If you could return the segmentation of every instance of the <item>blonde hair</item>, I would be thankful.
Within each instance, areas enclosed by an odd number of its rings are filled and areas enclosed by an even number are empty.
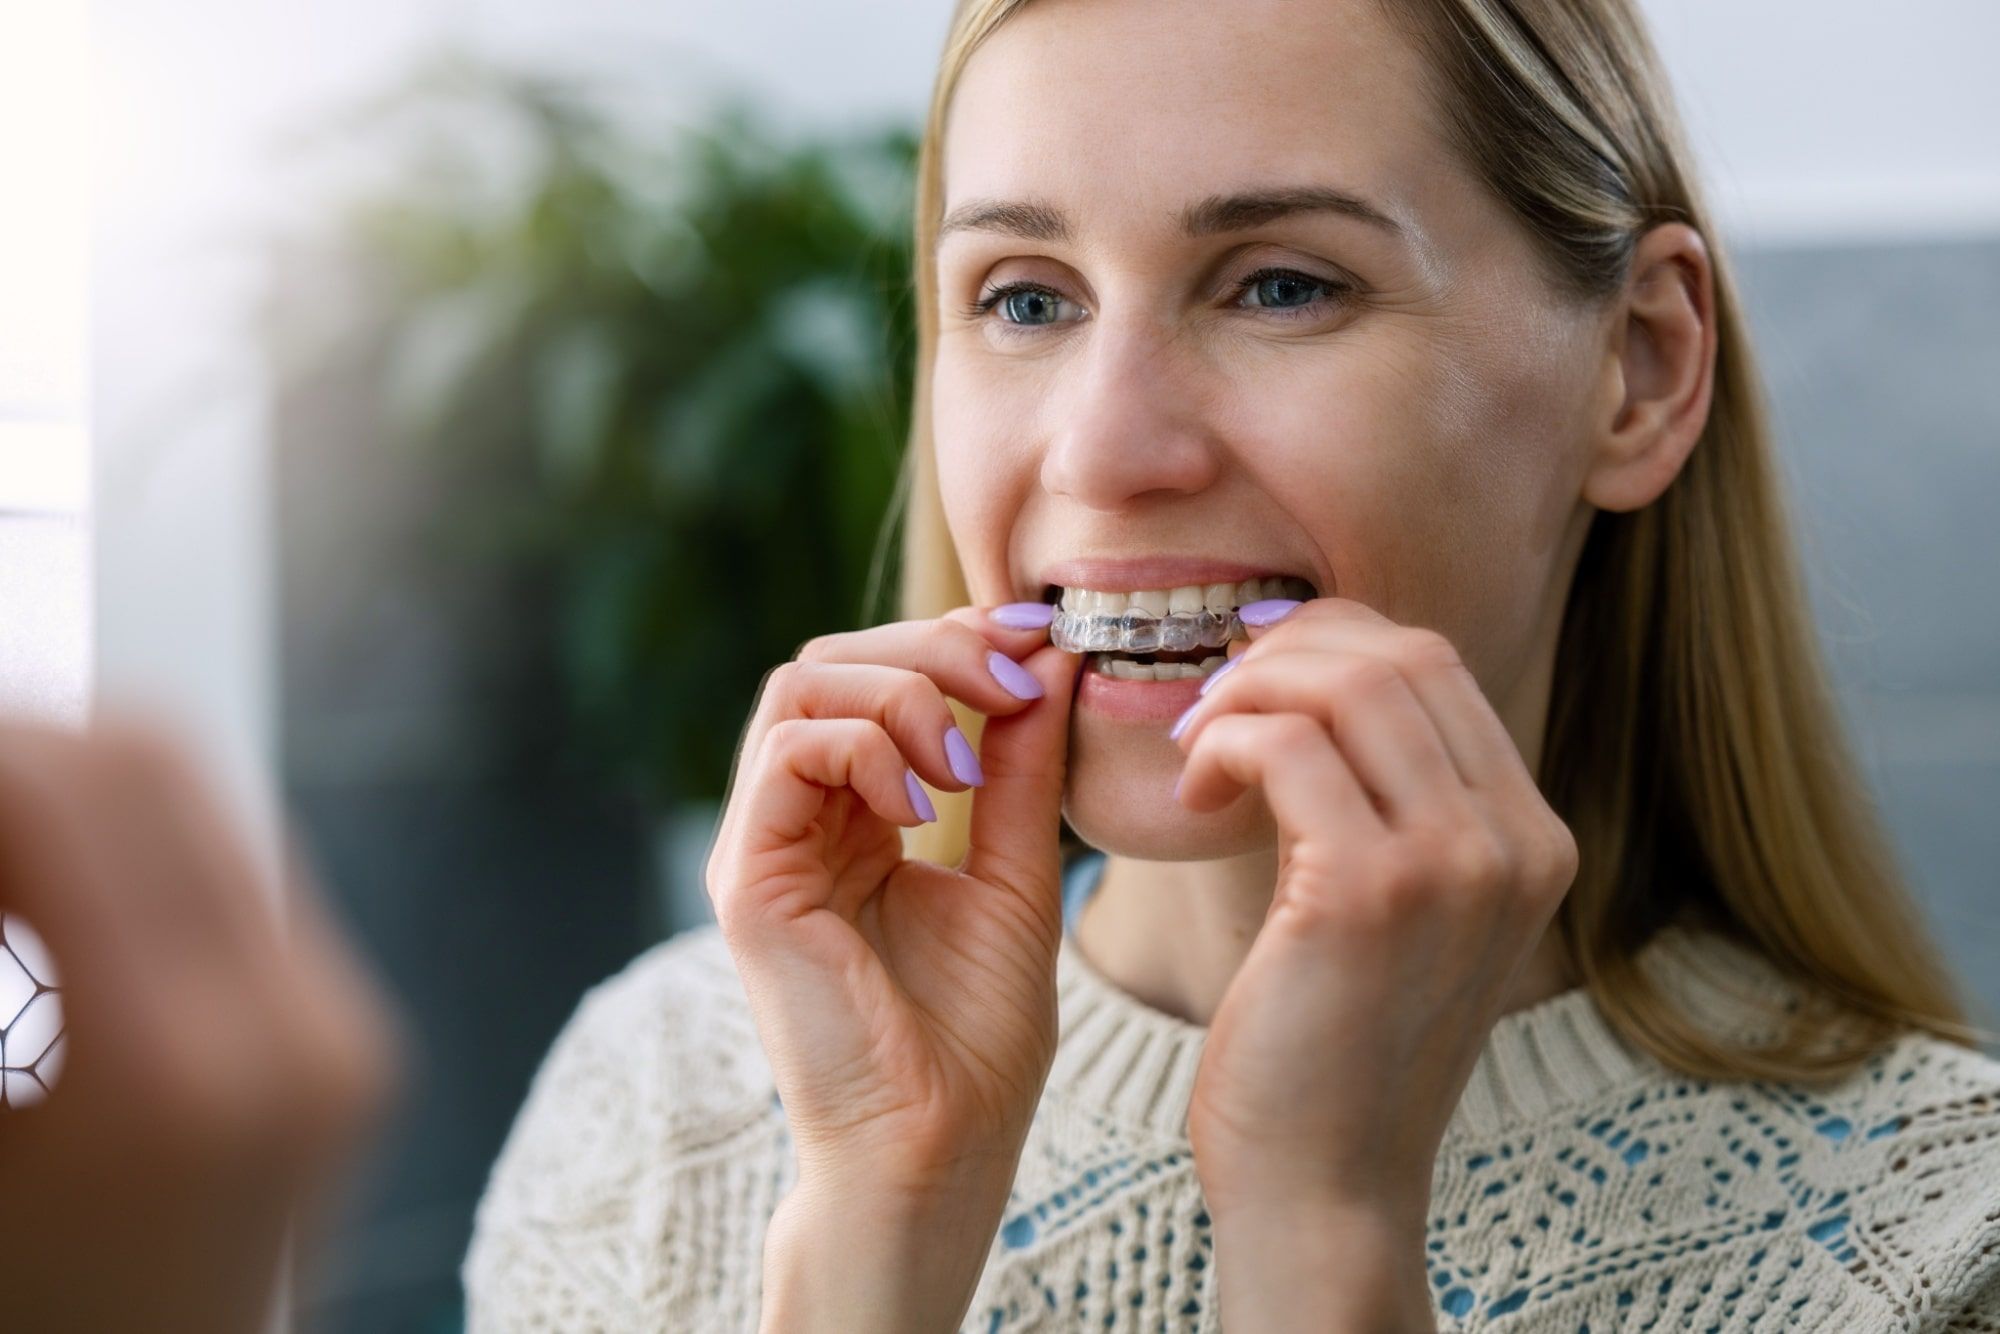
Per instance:
[[[1644,509],[1595,514],[1568,594],[1539,779],[1546,798],[1576,835],[1582,866],[1557,918],[1576,974],[1623,1037],[1693,1076],[1810,1080],[1843,1073],[1896,1032],[1913,1027],[1968,1046],[1979,1041],[1939,952],[1926,933],[1844,735],[1807,609],[1773,457],[1772,433],[1734,280],[1702,205],[1669,90],[1641,19],[1627,0],[1384,0],[1383,10],[1421,49],[1454,146],[1534,240],[1549,283],[1585,303],[1620,291],[1637,237],[1656,222],[1678,218],[1703,234],[1713,263],[1719,347],[1711,415],[1677,480]],[[955,86],[972,52],[1027,0],[961,0],[952,19],[918,160],[914,250],[918,339],[911,432],[902,481],[901,615],[926,618],[971,601],[939,499],[928,412],[938,304],[933,248],[942,209],[942,131]],[[1680,1010],[1636,958],[1660,926],[1693,921],[1726,934],[1804,985],[1807,999],[1771,1043],[1724,1043]],[[963,855],[971,794],[939,794],[939,821],[907,836],[911,853],[955,866]],[[971,736],[980,719],[955,704]]]

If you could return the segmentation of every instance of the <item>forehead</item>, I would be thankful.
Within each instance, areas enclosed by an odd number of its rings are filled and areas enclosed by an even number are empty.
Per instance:
[[[1446,188],[1444,147],[1421,84],[1421,57],[1368,0],[1034,0],[1005,21],[971,56],[954,93],[944,135],[945,209],[971,199],[1059,199],[1092,233],[1143,218],[1146,229],[1166,235],[1189,199],[1259,184],[1318,184],[1356,193],[1412,227],[1426,197]]]

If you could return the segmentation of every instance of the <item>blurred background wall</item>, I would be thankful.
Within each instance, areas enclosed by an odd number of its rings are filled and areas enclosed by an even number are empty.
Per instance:
[[[713,817],[711,783],[662,757],[730,735],[741,722],[679,672],[683,641],[734,643],[746,656],[711,674],[744,696],[818,617],[854,624],[877,553],[867,546],[899,428],[896,131],[916,128],[948,10],[943,0],[846,5],[407,0],[265,6],[246,0],[98,0],[92,128],[10,114],[6,180],[29,198],[89,142],[101,157],[88,368],[36,256],[61,234],[0,233],[0,700],[75,713],[89,692],[162,696],[211,742],[250,802],[284,803],[345,919],[411,1015],[423,1073],[401,1117],[353,1186],[339,1243],[295,1301],[309,1327],[345,1331],[453,1331],[470,1210],[532,1070],[583,988],[702,912],[692,875]],[[2000,477],[2000,91],[1983,69],[2000,17],[1984,0],[1759,7],[1708,0],[1649,0],[1762,342],[1822,625],[1863,754],[1933,921],[1990,1008],[2000,1007],[2000,840],[1988,813],[2000,799],[2000,537],[1987,517]],[[782,569],[701,529],[703,515],[785,530],[814,561],[758,624],[719,623],[718,566],[778,590]],[[802,465],[826,456],[842,522],[821,531],[787,521]],[[602,105],[603,124],[540,101],[537,79],[566,80]],[[737,90],[756,115],[723,135],[718,100]]]

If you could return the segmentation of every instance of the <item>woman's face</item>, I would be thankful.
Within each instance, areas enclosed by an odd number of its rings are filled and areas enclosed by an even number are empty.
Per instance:
[[[1561,606],[1588,509],[1579,499],[1590,407],[1602,372],[1600,324],[1544,288],[1525,235],[1453,157],[1421,81],[1419,57],[1365,0],[1038,0],[1015,15],[970,59],[944,136],[946,217],[985,203],[1021,204],[987,225],[945,230],[938,254],[940,325],[932,409],[943,505],[976,602],[1038,599],[1050,583],[1119,592],[1217,582],[1243,571],[1302,575],[1317,589],[1449,636],[1508,725],[1538,735]],[[1121,855],[1167,860],[1232,855],[1270,844],[1276,831],[1255,791],[1214,815],[1191,815],[1170,794],[1182,759],[1164,717],[1133,718],[1086,676],[1073,716],[1065,815],[1087,842]],[[1300,189],[1341,192],[1383,215],[1380,222],[1337,208],[1218,208],[1228,196]],[[1032,284],[975,315],[967,308],[1001,285]]]

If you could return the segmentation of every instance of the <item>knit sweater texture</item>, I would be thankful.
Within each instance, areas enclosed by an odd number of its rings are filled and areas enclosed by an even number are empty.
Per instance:
[[[2000,1331],[2000,1062],[1929,1036],[1906,1034],[1833,1087],[1689,1079],[1622,1042],[1579,988],[1503,1016],[1492,1030],[1443,1140],[1434,1174],[1425,1256],[1437,1329],[1592,1334],[1601,1331]],[[756,1331],[765,1226],[797,1173],[786,1121],[730,953],[712,924],[665,940],[585,995],[536,1074],[480,1202],[463,1271],[470,1334],[522,1331]],[[1113,985],[1079,952],[1071,929],[1103,859],[1076,861],[1063,882],[1066,928],[1058,959],[1059,1046],[963,1331],[1221,1331],[1214,1233],[1186,1138],[1186,1114],[1206,1029],[1149,1007]],[[1646,946],[1640,961],[1710,1031],[1758,1039],[1792,992],[1768,963],[1713,934],[1671,927]]]

